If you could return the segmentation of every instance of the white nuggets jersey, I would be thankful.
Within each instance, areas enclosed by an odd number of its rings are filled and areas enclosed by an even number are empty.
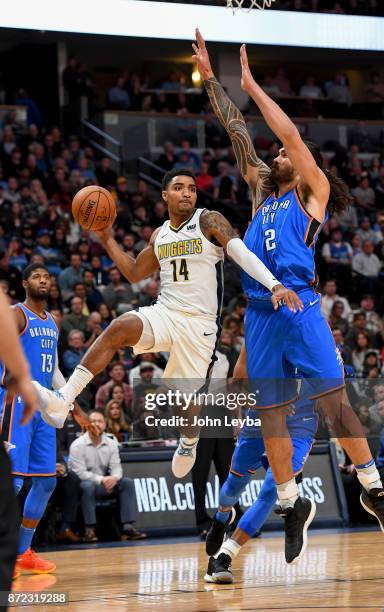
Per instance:
[[[170,221],[166,221],[158,232],[154,245],[154,249],[160,265],[160,275],[161,291],[157,301],[168,308],[192,315],[202,315],[212,318],[220,316],[222,307],[223,293],[223,267],[224,253],[222,247],[216,246],[205,237],[200,227],[200,217],[205,209],[196,209],[194,213],[190,218],[177,228],[171,226]]]

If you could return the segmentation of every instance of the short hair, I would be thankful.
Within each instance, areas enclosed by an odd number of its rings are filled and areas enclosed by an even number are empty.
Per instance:
[[[80,334],[81,334],[83,340],[84,342],[84,335],[83,331],[82,331],[78,329],[73,329],[69,331],[67,339],[68,341],[72,339],[75,335]]]
[[[49,273],[49,271],[47,267],[43,264],[39,263],[33,263],[31,264],[30,264],[23,270],[22,275],[22,279],[23,281],[28,280],[31,275],[34,271],[38,269],[42,269],[48,273]]]
[[[124,365],[125,364],[121,361],[116,360],[118,361],[113,361],[108,367],[108,371],[111,372],[115,366],[119,366],[123,368],[125,370]]]
[[[162,190],[164,191],[167,189],[168,185],[174,177],[179,176],[188,176],[194,180],[196,183],[196,177],[195,173],[191,170],[187,168],[174,168],[166,173],[163,178],[162,181]]]

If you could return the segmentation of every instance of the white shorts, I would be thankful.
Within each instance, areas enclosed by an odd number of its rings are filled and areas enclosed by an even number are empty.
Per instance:
[[[214,362],[216,344],[219,332],[219,328],[215,320],[203,316],[189,315],[166,307],[158,303],[152,306],[139,308],[136,312],[130,312],[129,314],[135,314],[141,318],[145,317],[151,325],[154,337],[154,344],[150,349],[145,342],[141,344],[141,339],[133,348],[135,354],[166,351],[170,353],[169,359],[163,375],[164,378],[195,379],[206,379],[209,375]]]

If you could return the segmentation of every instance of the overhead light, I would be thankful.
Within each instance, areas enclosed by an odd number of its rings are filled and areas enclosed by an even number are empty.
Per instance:
[[[197,68],[195,68],[192,72],[192,81],[195,85],[199,85],[201,82],[201,76]]]

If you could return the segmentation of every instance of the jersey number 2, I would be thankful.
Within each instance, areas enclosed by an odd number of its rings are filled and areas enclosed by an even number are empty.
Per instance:
[[[181,259],[180,264],[179,270],[177,273],[177,260],[171,260],[170,264],[171,263],[173,267],[173,281],[176,282],[178,281],[180,276],[184,276],[184,281],[188,281],[189,279],[189,272],[187,267],[187,263],[185,259]]]
[[[53,364],[52,355],[50,354],[46,354],[42,353],[42,372],[51,373],[53,369]]]
[[[276,243],[275,239],[276,233],[274,229],[269,229],[265,231],[265,240],[266,250],[268,251],[272,250],[276,248]]]

